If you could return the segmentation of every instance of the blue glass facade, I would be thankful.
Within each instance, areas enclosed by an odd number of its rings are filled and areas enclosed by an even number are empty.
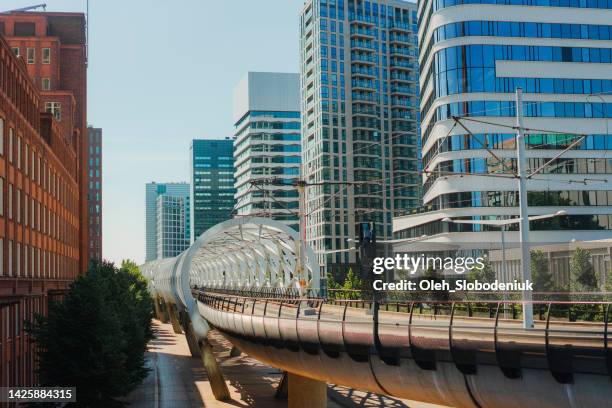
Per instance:
[[[183,205],[186,209],[183,213],[184,218],[181,222],[181,230],[187,243],[190,237],[190,213],[189,209],[190,203],[190,186],[186,183],[157,183],[153,182],[146,184],[145,214],[146,222],[146,249],[145,260],[150,261],[158,259],[158,245],[161,235],[161,231],[157,228],[159,227],[158,208],[158,199],[161,197],[178,198],[183,200]],[[180,228],[178,223],[174,223],[174,229]]]
[[[191,238],[192,242],[208,229],[217,224],[232,218],[235,203],[234,196],[235,192],[234,183],[233,140],[228,139],[204,140],[193,140],[190,151],[192,212],[192,231]]]
[[[425,207],[404,221],[410,228],[395,232],[398,238],[438,233],[484,231],[487,227],[468,225],[452,225],[420,216],[421,212],[446,211],[444,215],[476,220],[498,219],[518,215],[516,171],[515,92],[518,87],[523,90],[523,111],[525,119],[528,174],[536,172],[527,182],[529,207],[553,207],[542,211],[554,213],[559,207],[568,209],[566,217],[532,223],[532,230],[541,232],[562,230],[577,236],[582,230],[589,239],[594,239],[593,231],[600,231],[598,237],[607,238],[612,226],[612,163],[607,156],[612,146],[610,123],[612,116],[612,2],[581,0],[433,0],[420,2],[421,89],[425,90],[421,104]],[[547,239],[557,240],[569,236],[552,234]]]

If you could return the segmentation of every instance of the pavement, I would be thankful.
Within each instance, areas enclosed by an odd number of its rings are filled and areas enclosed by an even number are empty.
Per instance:
[[[261,363],[245,354],[235,357],[230,357],[231,344],[219,333],[214,331],[209,334],[209,339],[226,380],[232,400],[228,401],[217,401],[214,397],[205,371],[200,358],[191,357],[184,335],[178,335],[173,332],[171,325],[154,320],[155,339],[150,342],[147,354],[147,363],[151,371],[143,383],[124,400],[132,408],[161,408],[224,407],[263,407],[268,408],[287,407],[287,400],[275,399],[275,392],[282,375],[281,371]],[[329,385],[328,390],[328,408],[358,407],[433,408],[438,406],[393,398],[355,390],[339,386]]]

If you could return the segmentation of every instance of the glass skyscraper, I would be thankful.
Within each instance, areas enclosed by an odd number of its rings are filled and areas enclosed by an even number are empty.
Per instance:
[[[175,196],[164,194],[157,196],[157,259],[169,258],[177,256],[189,247],[190,239],[188,229],[189,198],[184,196]]]
[[[348,240],[357,238],[360,222],[374,222],[378,239],[389,239],[392,234],[392,217],[420,205],[417,142],[418,86],[416,3],[397,0],[363,1],[358,0],[307,0],[301,15],[301,94],[303,175],[307,183],[316,184],[306,189],[306,235],[308,243],[319,253],[319,262],[332,271],[346,272],[348,266],[356,263],[356,252],[322,253],[331,250],[347,249],[355,245]]]
[[[188,242],[190,235],[190,226],[189,197],[190,191],[189,184],[185,183],[157,183],[153,182],[146,184],[145,220],[146,224],[146,250],[145,261],[150,261],[158,259],[158,243],[160,236],[160,232],[158,229],[159,220],[158,219],[158,199],[160,196],[182,198],[187,209],[183,212],[184,216],[182,223],[184,226],[184,237]],[[171,256],[179,255],[177,254]]]
[[[202,139],[193,140],[190,149],[191,189],[191,218],[193,222],[191,230],[191,243],[212,226],[232,218],[235,200],[233,153],[233,141],[229,138],[223,139],[206,140]]]
[[[530,240],[536,242],[564,242],[610,238],[612,226],[612,168],[610,123],[612,116],[612,7],[611,1],[577,0],[475,0],[432,0],[419,2],[420,37],[422,144],[424,175],[424,212],[396,220],[396,237],[413,237],[423,235],[446,236],[446,240],[490,242],[499,240],[499,233],[485,225],[449,224],[440,221],[447,216],[476,221],[515,217],[519,214],[515,132],[516,116],[515,89],[522,88],[528,174],[544,169],[527,180],[529,215],[539,215],[567,211],[567,216],[531,222]],[[509,239],[518,240],[518,232],[511,232]]]
[[[300,90],[299,74],[249,72],[234,90],[234,117],[236,132],[234,142],[234,148],[236,195],[236,217],[252,216],[267,217],[282,221],[298,231],[299,227],[297,214],[299,210],[299,198],[294,183],[300,174],[301,153]],[[275,183],[263,183],[255,187],[250,181],[274,178]]]

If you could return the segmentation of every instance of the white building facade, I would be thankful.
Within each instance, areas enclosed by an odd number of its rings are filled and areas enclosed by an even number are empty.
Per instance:
[[[298,231],[299,196],[295,184],[300,175],[301,151],[301,132],[299,86],[299,73],[281,73],[249,72],[234,90],[234,120],[235,124],[234,149],[236,217],[260,216],[282,221]]]
[[[439,242],[500,242],[499,229],[481,225],[456,224],[441,222],[445,217],[474,221],[505,219],[518,216],[518,182],[516,176],[515,89],[522,88],[528,174],[532,174],[550,160],[556,159],[527,181],[529,215],[553,214],[564,209],[568,215],[530,223],[530,241],[548,243],[610,238],[612,226],[612,135],[610,131],[612,106],[612,2],[585,0],[520,0],[511,2],[502,0],[431,0],[419,2],[420,68],[424,207],[414,214],[394,219],[395,238],[430,236]],[[516,242],[518,238],[517,225],[512,225],[506,239]],[[575,141],[576,146],[561,155]]]

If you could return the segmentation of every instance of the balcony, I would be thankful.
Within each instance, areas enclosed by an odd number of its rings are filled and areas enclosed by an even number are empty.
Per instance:
[[[377,50],[377,49],[372,41],[365,41],[352,39],[351,42],[351,48],[362,50],[360,51],[373,52]]]
[[[367,28],[356,26],[352,26],[350,30],[351,37],[356,38],[362,37],[363,38],[373,39],[377,37],[376,29],[372,28]]]
[[[353,79],[351,82],[353,89],[358,89],[367,91],[372,92],[376,92],[377,88],[375,81],[371,80],[359,80]]]
[[[397,21],[394,21],[390,23],[389,28],[390,31],[395,32],[407,33],[411,32],[411,30],[409,25],[410,24]]]
[[[351,68],[351,72],[353,76],[362,76],[366,77],[375,78],[377,77],[377,70],[372,69],[374,68],[366,67],[352,66]]]
[[[375,104],[379,103],[379,98],[377,94],[370,93],[366,94],[357,92],[353,92],[352,95],[352,99],[355,101],[359,101],[363,103]]]
[[[389,42],[393,44],[407,44],[411,43],[411,37],[405,34],[391,33],[389,36]]]
[[[377,64],[378,60],[376,57],[369,54],[353,53],[351,53],[351,61],[354,62],[362,64],[371,65],[373,66]]]
[[[407,47],[401,47],[391,46],[390,48],[390,52],[391,56],[403,58],[409,58],[413,57],[416,58],[417,54],[415,50]]]
[[[358,129],[356,128],[371,129],[377,130],[381,128],[381,124],[379,120],[373,120],[361,119],[363,120],[355,119],[357,120],[353,120],[353,128]]]
[[[415,94],[415,90],[409,86],[403,85],[391,85],[391,93],[394,94],[413,95]]]
[[[358,104],[354,104],[352,111],[352,114],[356,116],[366,116],[379,117],[380,113],[379,109],[369,108],[371,107],[363,107]]]
[[[404,70],[415,71],[415,64],[409,61],[405,60],[401,60],[396,58],[392,58],[390,62],[390,67],[396,69]]]
[[[349,13],[349,20],[351,25],[362,25],[370,27],[374,26],[378,24],[378,18],[357,13]]]
[[[414,107],[409,98],[400,98],[392,97],[391,100],[391,106],[410,107]]]
[[[391,81],[402,82],[416,82],[416,75],[411,75],[404,72],[392,72],[390,77]]]

